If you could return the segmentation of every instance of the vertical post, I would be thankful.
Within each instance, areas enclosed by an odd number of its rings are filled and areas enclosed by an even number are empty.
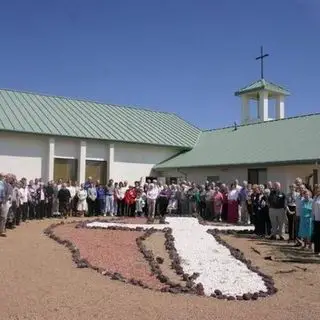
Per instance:
[[[268,92],[264,90],[261,90],[259,94],[259,120],[262,121],[268,121]]]
[[[78,179],[80,183],[84,183],[86,179],[85,175],[86,173],[86,141],[80,141],[79,161],[78,164]]]
[[[242,124],[248,124],[246,123],[250,122],[250,112],[249,103],[249,99],[247,95],[243,95],[241,98],[242,104],[242,109],[241,120]]]
[[[276,109],[275,111],[276,119],[283,119],[284,117],[284,97],[283,95],[279,95],[278,97],[277,95],[276,102]]]
[[[114,161],[115,145],[112,143],[110,143],[108,149],[108,161],[107,165],[108,169],[107,176],[107,180],[112,179],[118,178],[114,176],[115,172],[114,171]]]
[[[48,161],[48,181],[50,181],[54,179],[54,164],[55,146],[55,139],[53,138],[49,138],[49,144]]]

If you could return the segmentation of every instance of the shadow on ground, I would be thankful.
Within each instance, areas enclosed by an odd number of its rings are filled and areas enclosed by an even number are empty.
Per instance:
[[[277,261],[281,262],[309,264],[320,264],[320,257],[314,256],[312,250],[308,249],[303,249],[300,247],[294,247],[294,243],[289,243],[286,241],[273,241],[265,239],[258,238],[251,234],[239,234],[235,236],[238,238],[246,239],[252,243],[258,250],[259,245],[264,247],[264,258],[267,260]]]

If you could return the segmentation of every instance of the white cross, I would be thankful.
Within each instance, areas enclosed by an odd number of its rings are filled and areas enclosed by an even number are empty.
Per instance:
[[[209,225],[201,225],[196,218],[174,217],[167,217],[166,220],[169,223],[165,225],[153,224],[148,225],[98,222],[87,223],[87,227],[96,227],[107,228],[110,226],[123,226],[134,229],[139,226],[145,230],[152,228],[160,231],[166,227],[172,228],[172,234],[175,239],[175,247],[182,261],[181,265],[185,273],[191,274],[196,273],[200,274],[197,281],[202,283],[206,295],[211,295],[215,289],[219,289],[223,294],[230,295],[240,295],[250,292],[266,291],[266,287],[262,278],[256,273],[248,269],[246,265],[232,256],[229,249],[218,243],[212,235],[206,232],[210,229],[229,230],[252,230],[253,226]]]

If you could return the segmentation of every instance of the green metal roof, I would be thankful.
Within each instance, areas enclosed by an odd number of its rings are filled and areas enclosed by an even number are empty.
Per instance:
[[[155,169],[162,170],[168,168],[199,167],[200,166],[224,166],[258,164],[291,162],[320,161],[320,113],[315,114],[295,117],[280,120],[276,120],[253,124],[238,126],[236,130],[232,127],[202,132],[196,145],[193,149],[161,163],[155,166]]]
[[[259,79],[261,80],[256,81],[245,87],[244,87],[237,91],[235,93],[236,96],[242,95],[242,94],[255,92],[261,90],[266,90],[270,91],[274,93],[277,93],[285,95],[290,95],[290,92],[288,91],[283,87],[275,84],[264,79]]]
[[[183,120],[173,113],[160,112],[130,107],[126,107],[80,100],[0,89],[0,130],[38,134],[117,141],[189,148],[194,146],[200,133],[199,129]]]

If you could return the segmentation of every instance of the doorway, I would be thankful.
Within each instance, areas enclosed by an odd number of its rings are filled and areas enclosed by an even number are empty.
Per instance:
[[[86,160],[86,178],[91,177],[95,181],[99,180],[101,184],[105,185],[107,181],[107,163],[108,162],[104,161]]]
[[[64,181],[73,180],[71,181],[76,181],[77,179],[77,175],[78,163],[77,159],[71,159],[55,158],[54,161],[54,181],[59,181],[57,180],[62,179]]]
[[[260,168],[256,169],[248,169],[248,182],[252,184],[266,184],[267,182],[267,169],[265,168]]]

